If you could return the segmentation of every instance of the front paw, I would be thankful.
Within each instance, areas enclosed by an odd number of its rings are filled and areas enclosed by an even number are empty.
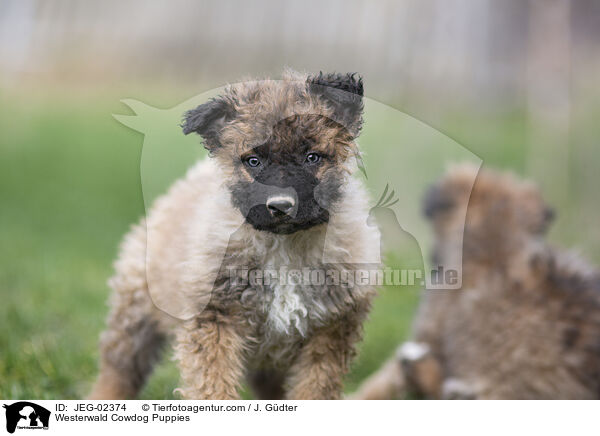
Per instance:
[[[441,380],[441,368],[439,363],[433,355],[430,347],[427,343],[419,342],[406,342],[397,350],[397,356],[405,376],[407,389],[411,394],[422,397],[431,398],[439,398],[440,394]]]
[[[426,343],[422,342],[418,342],[408,341],[403,344],[398,348],[397,353],[397,357],[403,365],[409,365],[422,360],[431,353],[430,346]]]

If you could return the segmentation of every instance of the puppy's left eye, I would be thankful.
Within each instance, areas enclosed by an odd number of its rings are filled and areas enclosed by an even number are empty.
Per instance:
[[[319,162],[321,158],[321,157],[319,154],[315,153],[309,153],[306,158],[306,162],[309,163],[313,164]]]
[[[258,167],[261,163],[260,159],[258,157],[254,156],[250,156],[245,160],[248,166],[253,167],[253,168]]]

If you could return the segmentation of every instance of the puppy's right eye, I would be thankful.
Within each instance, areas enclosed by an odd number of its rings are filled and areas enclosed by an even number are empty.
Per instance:
[[[254,156],[250,156],[245,160],[248,166],[253,167],[258,167],[261,163],[260,159],[258,157]]]

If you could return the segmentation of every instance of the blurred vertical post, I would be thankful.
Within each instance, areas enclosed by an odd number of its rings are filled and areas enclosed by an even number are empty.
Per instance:
[[[4,2],[0,2],[0,74],[0,80],[6,80],[12,82],[16,77],[24,68],[31,55],[32,39],[35,23],[35,5],[33,0],[4,0]]]
[[[528,173],[539,182],[552,203],[564,210],[569,210],[569,164],[570,98],[571,49],[570,36],[570,16],[571,4],[570,0],[529,0],[529,35],[527,63],[527,102],[529,129],[529,140]],[[569,225],[563,221],[564,229]]]

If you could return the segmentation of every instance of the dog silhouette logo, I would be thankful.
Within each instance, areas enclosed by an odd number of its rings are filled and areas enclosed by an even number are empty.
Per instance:
[[[6,428],[9,433],[14,433],[16,429],[48,429],[51,412],[43,407],[31,402],[22,401],[7,405],[2,405],[6,410]]]

